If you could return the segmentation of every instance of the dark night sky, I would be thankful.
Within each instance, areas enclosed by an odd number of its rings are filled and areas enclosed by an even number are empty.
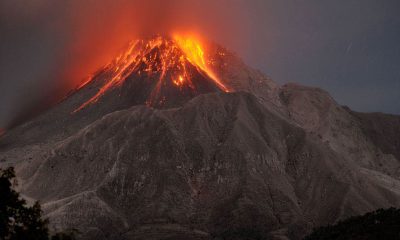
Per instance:
[[[293,82],[320,87],[330,92],[340,104],[347,105],[358,111],[376,111],[400,114],[400,0],[338,0],[334,1],[314,0],[213,0],[221,4],[213,5],[215,16],[206,19],[216,23],[209,35],[225,27],[214,17],[219,14],[229,22],[235,22],[235,26],[230,26],[229,34],[214,37],[215,40],[235,51],[250,65],[261,70],[279,83]],[[0,127],[5,125],[42,94],[44,89],[54,85],[57,78],[56,71],[49,71],[64,63],[59,60],[61,56],[70,54],[67,45],[71,42],[69,31],[72,25],[66,24],[68,11],[76,11],[73,7],[68,9],[70,1],[28,0],[5,0],[0,3]],[[101,10],[93,9],[89,3],[87,12],[101,12]],[[75,1],[79,5],[93,0]],[[107,17],[112,18],[108,13],[112,8],[106,6]],[[164,4],[170,1],[160,1]]]
[[[328,90],[340,104],[347,105],[358,111],[379,111],[400,114],[400,0],[344,0],[332,1],[310,0],[285,0],[267,1],[257,0],[252,2],[252,22],[261,28],[261,34],[255,32],[252,36],[255,42],[252,49],[244,54],[249,63],[263,70],[279,83],[294,82],[320,87]],[[264,42],[268,48],[258,48]]]

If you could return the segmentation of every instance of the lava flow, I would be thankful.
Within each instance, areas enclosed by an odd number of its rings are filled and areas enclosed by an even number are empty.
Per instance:
[[[145,104],[152,106],[155,102],[162,86],[166,84],[166,81],[171,81],[176,88],[190,88],[195,90],[195,86],[193,83],[193,77],[189,68],[194,67],[208,78],[212,80],[217,87],[222,91],[229,92],[229,90],[218,78],[208,66],[203,47],[198,40],[192,38],[188,38],[177,35],[171,38],[166,38],[159,36],[149,39],[136,40],[130,43],[128,50],[120,55],[105,67],[105,72],[109,73],[106,80],[97,93],[73,112],[79,111],[91,104],[96,103],[105,93],[111,89],[122,85],[132,73],[149,77],[157,77],[157,82],[148,99]],[[94,80],[94,78],[90,78],[77,89],[81,89]]]

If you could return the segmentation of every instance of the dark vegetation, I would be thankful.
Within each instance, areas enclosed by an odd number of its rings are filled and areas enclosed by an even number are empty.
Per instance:
[[[20,194],[13,189],[16,184],[14,168],[9,168],[4,170],[0,169],[0,240],[71,240],[75,239],[74,232],[68,233],[57,233],[50,237],[48,226],[48,220],[42,218],[42,211],[39,203],[37,201],[33,206],[29,206],[25,200],[20,197]]]
[[[366,214],[362,216],[352,217],[346,220],[340,222],[332,226],[321,227],[314,230],[312,234],[303,239],[306,240],[379,240],[400,240],[400,209],[391,208],[385,210],[381,209]]]

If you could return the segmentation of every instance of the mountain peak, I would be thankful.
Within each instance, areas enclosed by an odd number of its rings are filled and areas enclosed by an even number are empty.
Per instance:
[[[131,42],[126,50],[113,60],[99,73],[78,87],[78,91],[97,81],[102,82],[97,86],[99,90],[85,102],[73,111],[78,112],[90,105],[95,103],[111,90],[124,86],[132,89],[132,94],[148,95],[143,97],[143,103],[149,106],[158,107],[163,107],[168,102],[174,102],[176,97],[188,96],[192,97],[199,94],[210,92],[222,91],[226,92],[230,91],[213,72],[210,67],[212,60],[207,59],[204,46],[195,38],[184,37],[176,35],[172,37],[156,36],[149,38],[136,40]]]

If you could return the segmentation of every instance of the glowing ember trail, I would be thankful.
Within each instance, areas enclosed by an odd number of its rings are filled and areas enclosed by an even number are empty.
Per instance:
[[[156,101],[162,85],[165,84],[167,73],[174,86],[178,88],[187,87],[194,89],[192,77],[188,67],[195,67],[200,72],[208,76],[218,87],[221,91],[229,92],[229,90],[216,76],[207,65],[205,57],[204,49],[200,43],[195,38],[187,38],[179,36],[175,36],[172,38],[164,38],[159,36],[154,38],[145,40],[138,40],[130,43],[128,50],[120,55],[104,68],[107,75],[107,79],[96,94],[74,111],[74,113],[79,111],[91,104],[95,103],[110,89],[121,86],[132,73],[149,77],[157,77],[158,80],[147,101],[146,104],[151,106]],[[79,90],[94,80],[93,76],[76,88]]]
[[[177,34],[174,38],[176,42],[184,53],[188,61],[202,70],[208,74],[223,91],[228,92],[229,92],[228,88],[224,85],[212,71],[207,67],[203,49],[201,45],[193,39],[191,38],[184,38],[178,35]]]

